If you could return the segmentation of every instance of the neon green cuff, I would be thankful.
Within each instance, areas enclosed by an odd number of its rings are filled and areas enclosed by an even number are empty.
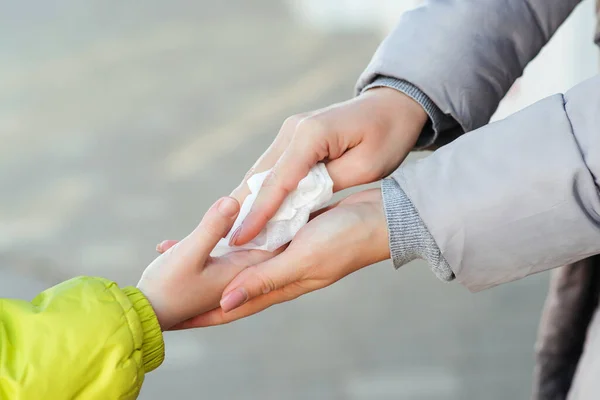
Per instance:
[[[142,349],[144,368],[145,372],[149,372],[157,368],[164,361],[165,351],[163,337],[159,322],[149,301],[140,290],[134,287],[127,287],[122,290],[132,303],[134,309],[137,313],[142,327],[143,335],[143,340]]]

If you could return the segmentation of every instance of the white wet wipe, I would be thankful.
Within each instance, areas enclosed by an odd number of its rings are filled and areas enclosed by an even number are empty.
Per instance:
[[[264,181],[270,172],[270,170],[253,175],[247,182],[251,194],[246,198],[241,206],[240,212],[232,228],[227,236],[219,242],[211,254],[213,256],[219,256],[230,252],[251,249],[258,249],[272,252],[292,240],[298,231],[308,222],[311,212],[318,210],[331,200],[333,193],[333,184],[324,163],[319,163],[311,169],[308,175],[300,181],[296,189],[290,193],[274,216],[267,224],[265,228],[250,242],[241,246],[229,246],[230,237],[241,224],[248,214]]]

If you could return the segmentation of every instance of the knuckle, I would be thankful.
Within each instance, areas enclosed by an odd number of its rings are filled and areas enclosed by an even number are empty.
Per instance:
[[[305,118],[305,114],[297,114],[289,117],[285,119],[283,125],[282,123],[282,128],[294,128]]]
[[[258,221],[258,225],[262,226],[266,226],[267,224],[277,211],[277,209],[270,208],[266,208],[261,212],[256,214],[256,221]]]
[[[304,118],[301,114],[297,114],[289,117],[285,119],[281,127],[277,136],[276,140],[287,142],[293,137],[295,131],[298,125]]]
[[[255,174],[255,170],[256,170],[254,166],[250,168],[246,173],[243,180],[245,182],[251,177]]]
[[[305,118],[298,126],[296,133],[293,139],[296,143],[294,144],[302,151],[309,151],[315,156],[315,162],[328,156],[332,147],[335,148],[335,135],[330,135],[331,129],[328,120],[325,118],[317,115]]]
[[[303,119],[297,124],[296,132],[302,137],[311,138],[318,137],[323,135],[327,132],[328,128],[328,123],[322,118],[315,116],[311,116]]]
[[[224,224],[217,218],[209,218],[201,224],[201,228],[204,232],[210,236],[222,236],[225,229]]]
[[[284,176],[283,179],[279,174],[277,166],[271,170],[267,176],[262,186],[268,188],[275,189],[280,192],[284,196],[286,196],[296,189],[297,184],[295,184],[291,179]]]
[[[278,173],[276,168],[274,168],[269,171],[263,182],[262,187],[269,187],[276,186],[278,183]]]
[[[262,271],[256,267],[250,267],[253,268],[252,274],[255,280],[259,286],[262,294],[267,294],[276,289],[276,285],[273,279]]]

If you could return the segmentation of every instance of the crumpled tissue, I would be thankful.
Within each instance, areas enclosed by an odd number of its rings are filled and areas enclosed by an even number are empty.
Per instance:
[[[308,222],[311,212],[318,210],[331,200],[333,193],[333,183],[324,163],[319,163],[310,170],[307,176],[300,181],[296,189],[288,195],[277,212],[262,231],[250,242],[241,246],[229,246],[229,241],[232,234],[241,224],[248,214],[264,181],[269,174],[270,170],[254,175],[246,181],[251,192],[246,198],[241,206],[240,212],[229,234],[219,242],[212,252],[211,256],[219,256],[230,252],[251,249],[265,250],[271,252],[291,241],[299,230]]]

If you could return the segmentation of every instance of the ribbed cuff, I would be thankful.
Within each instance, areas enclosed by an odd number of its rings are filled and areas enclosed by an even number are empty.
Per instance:
[[[137,314],[143,330],[143,340],[142,349],[144,368],[145,372],[149,372],[157,368],[163,362],[165,354],[164,342],[160,325],[158,320],[150,303],[141,291],[134,287],[127,287],[122,290],[132,303],[133,307]]]
[[[454,273],[442,255],[438,246],[410,200],[395,180],[389,178],[383,180],[381,185],[384,208],[388,227],[390,254],[395,268],[398,268],[417,258],[426,260],[434,273],[440,280],[449,281],[454,279]]]
[[[387,87],[395,89],[407,95],[421,105],[429,117],[429,121],[425,126],[419,137],[414,149],[426,149],[432,146],[438,138],[440,132],[450,129],[458,125],[458,124],[451,116],[444,114],[434,102],[422,91],[419,88],[407,81],[389,77],[380,76],[362,90],[362,92],[371,89],[379,87]]]

